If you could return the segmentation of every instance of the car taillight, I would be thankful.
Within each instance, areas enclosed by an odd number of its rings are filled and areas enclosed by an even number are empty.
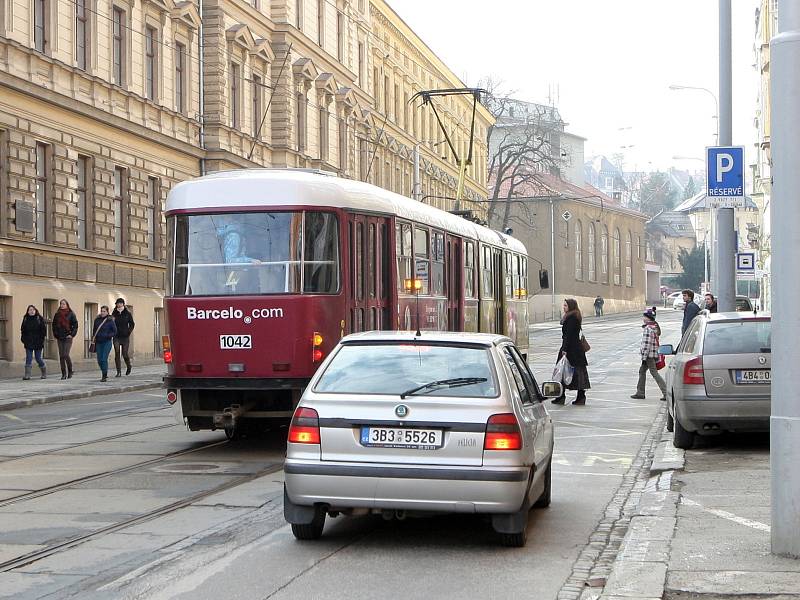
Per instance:
[[[171,350],[171,343],[169,335],[165,335],[161,337],[162,349],[162,354],[164,363],[168,364],[172,363],[173,357]]]
[[[484,447],[485,450],[519,450],[522,446],[522,438],[518,422],[516,416],[512,413],[504,413],[500,414],[492,415],[487,422]]]
[[[288,441],[293,443],[308,444],[320,444],[319,420],[317,411],[310,408],[304,408],[298,407],[295,412],[290,425],[288,436]]]
[[[321,334],[315,331],[312,336],[312,362],[316,363],[321,361],[324,355],[321,348],[323,342],[323,338]]]
[[[705,385],[702,357],[697,357],[690,360],[685,364],[683,374],[683,384],[700,385]]]

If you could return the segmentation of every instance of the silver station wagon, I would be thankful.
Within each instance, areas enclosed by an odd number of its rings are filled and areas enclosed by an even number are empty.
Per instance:
[[[727,431],[769,431],[771,380],[771,320],[768,314],[726,313],[710,313],[703,311],[693,320],[676,349],[669,345],[660,347],[661,354],[675,354],[668,365],[666,378],[668,410],[667,427],[673,434],[673,443],[677,448],[691,449],[697,435],[712,435]]]
[[[298,540],[320,538],[327,516],[377,514],[396,519],[440,513],[489,513],[493,527],[506,546],[525,545],[529,508],[550,505],[553,425],[543,399],[561,395],[561,383],[545,382],[540,390],[525,360],[509,338],[500,335],[438,332],[367,332],[344,337],[311,380],[295,412],[289,431],[285,467],[284,514]]]

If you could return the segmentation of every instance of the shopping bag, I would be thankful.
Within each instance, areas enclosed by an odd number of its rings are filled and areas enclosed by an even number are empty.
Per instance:
[[[553,373],[553,380],[556,381],[561,382],[566,385],[570,384],[572,380],[574,369],[567,359],[566,355],[563,355],[555,365]]]
[[[666,360],[664,355],[659,353],[658,357],[656,361],[656,366],[657,370],[660,370],[666,367]],[[660,347],[660,342],[658,336],[656,339],[656,345]]]

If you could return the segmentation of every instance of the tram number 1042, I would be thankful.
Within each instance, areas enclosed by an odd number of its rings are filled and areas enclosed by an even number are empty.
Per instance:
[[[252,349],[252,340],[251,335],[238,335],[224,334],[220,336],[220,349]]]

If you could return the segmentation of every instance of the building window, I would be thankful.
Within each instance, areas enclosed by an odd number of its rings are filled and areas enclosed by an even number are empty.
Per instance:
[[[575,242],[574,240],[575,256],[575,276],[576,280],[583,280],[582,251],[582,226],[579,220],[574,225],[574,234]]]
[[[240,84],[239,80],[240,68],[238,64],[232,62],[230,65],[230,101],[231,127],[238,130],[240,119],[239,103],[240,101]]]
[[[614,229],[613,246],[613,251],[614,285],[621,285],[621,235],[619,229]]]
[[[116,254],[121,255],[126,251],[127,242],[128,235],[126,230],[127,226],[127,218],[129,199],[128,170],[123,167],[117,166],[114,171],[114,198],[113,202],[114,218],[114,248]]]
[[[157,73],[157,51],[158,41],[156,29],[147,25],[145,28],[145,93],[148,100],[156,101],[158,84]]]
[[[92,358],[92,353],[89,352],[89,348],[92,340],[92,331],[93,327],[91,325],[99,312],[98,304],[94,303],[84,303],[84,316],[83,339],[84,344],[83,353],[83,358]]]
[[[394,99],[393,114],[396,123],[402,127],[401,118],[401,113],[400,106],[401,96],[400,92],[399,85],[395,84],[394,87],[394,94],[393,101]]]
[[[257,139],[261,139],[260,130],[263,117],[262,112],[262,78],[254,73],[252,76],[252,87],[251,98],[252,102],[253,136]]]
[[[329,155],[329,112],[326,104],[319,108],[319,134],[320,156],[320,160],[327,160]]]
[[[76,13],[76,61],[77,67],[83,70],[87,70],[89,63],[89,23],[87,15],[87,4],[88,0],[75,0]]]
[[[154,349],[153,354],[154,358],[162,357],[162,341],[163,329],[162,325],[163,319],[163,308],[157,306],[154,310],[153,328],[154,340]]]
[[[641,255],[642,247],[641,236],[637,236],[637,260],[641,260]]]
[[[297,147],[298,151],[303,152],[306,146],[306,122],[307,100],[306,94],[302,92],[297,92],[296,96],[297,142]]]
[[[35,158],[36,163],[35,216],[35,240],[41,242],[50,242],[50,186],[51,182],[50,155],[50,145],[43,143],[37,143]]]
[[[57,312],[59,305],[59,300],[44,298],[43,301],[41,314],[46,324],[46,333],[45,342],[43,348],[43,358],[48,359],[53,359],[57,357],[57,344],[52,331],[52,324],[54,316]]]
[[[44,53],[48,50],[47,28],[48,14],[48,0],[34,0],[33,4],[34,8],[34,46],[37,51]]]
[[[175,50],[175,100],[176,110],[181,113],[185,113],[186,109],[186,103],[185,99],[186,93],[186,46],[180,43],[176,43]]]
[[[125,86],[126,68],[125,70],[126,49],[126,15],[124,11],[117,7],[113,7],[113,13],[112,17],[113,27],[113,37],[112,41],[113,51],[113,83],[121,86]]]
[[[318,20],[318,43],[320,47],[324,47],[325,39],[324,35],[325,25],[325,5],[328,0],[318,0],[318,8],[317,12]]]
[[[303,0],[296,0],[295,13],[295,25],[298,30],[302,30],[303,26],[303,17],[304,5]]]
[[[600,258],[601,266],[600,270],[602,283],[608,283],[608,262],[609,257],[608,252],[609,252],[608,239],[608,230],[606,226],[604,226],[601,235],[601,256]]]
[[[347,171],[349,166],[348,162],[348,139],[349,135],[347,119],[348,118],[344,117],[339,120],[339,161],[340,169],[343,173]]]
[[[379,70],[376,66],[373,70],[373,93],[375,104],[376,110],[380,105],[380,88],[379,84],[380,78],[379,74]]]
[[[345,16],[341,11],[337,10],[337,57],[339,62],[343,63],[345,58]]]
[[[81,249],[90,249],[91,245],[89,242],[90,232],[92,193],[92,186],[93,182],[91,158],[83,155],[79,155],[77,163],[77,184],[78,206],[78,222],[77,226],[78,246]]]
[[[613,177],[606,176],[604,179],[605,179],[605,188],[608,189],[613,189],[614,185],[614,181]]]
[[[633,284],[632,277],[633,268],[632,247],[632,236],[629,230],[626,239],[626,254],[625,258],[626,262],[626,285],[631,288]]]
[[[8,296],[0,296],[0,360],[11,360],[11,355],[10,332],[11,328],[10,321],[12,297]]]
[[[160,224],[161,220],[160,213],[160,179],[151,176],[148,180],[147,194],[148,198],[147,215],[147,245],[148,251],[147,255],[150,260],[160,260]]]
[[[359,83],[362,88],[366,85],[365,77],[365,47],[363,42],[358,42],[358,70]]]
[[[596,281],[596,262],[595,258],[596,242],[595,228],[594,223],[590,222],[588,230],[587,249],[587,257],[588,279],[591,283]]]
[[[389,116],[390,108],[390,80],[388,76],[384,76],[384,91],[383,104],[384,112],[387,117]]]

